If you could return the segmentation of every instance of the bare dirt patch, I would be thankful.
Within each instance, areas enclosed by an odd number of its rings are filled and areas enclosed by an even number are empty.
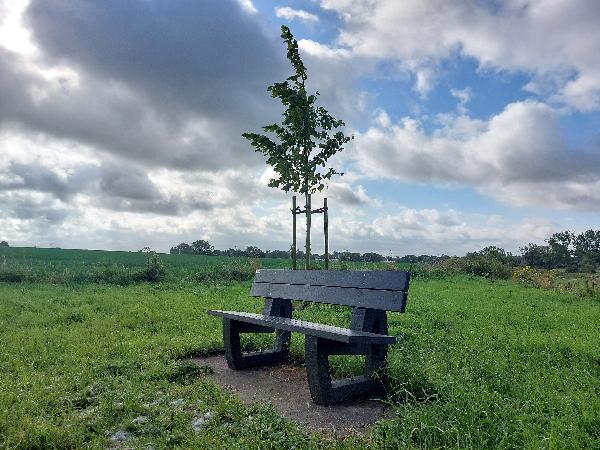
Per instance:
[[[332,432],[341,435],[365,432],[368,427],[379,419],[392,416],[392,409],[380,399],[372,398],[328,407],[315,405],[311,399],[304,367],[292,364],[255,368],[238,371],[229,369],[223,355],[195,359],[189,360],[202,367],[210,367],[214,373],[207,375],[226,389],[233,391],[245,402],[262,401],[271,402],[282,416],[302,424],[312,431]]]

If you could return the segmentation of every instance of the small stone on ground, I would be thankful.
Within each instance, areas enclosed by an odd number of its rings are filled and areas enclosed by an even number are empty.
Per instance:
[[[199,417],[194,418],[191,423],[191,427],[195,432],[199,432],[204,425],[207,424],[214,415],[212,412],[208,411],[203,415]]]
[[[109,437],[109,441],[114,444],[117,444],[125,442],[131,440],[134,436],[133,434],[128,432],[124,430],[118,430]]]
[[[142,424],[146,423],[148,419],[147,416],[138,416],[132,420],[132,424]]]

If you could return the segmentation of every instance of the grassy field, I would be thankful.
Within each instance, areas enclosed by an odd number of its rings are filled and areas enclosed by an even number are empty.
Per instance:
[[[262,303],[247,296],[250,282],[199,283],[196,277],[172,277],[178,262],[191,275],[228,262],[208,257],[166,257],[167,277],[163,283],[100,283],[0,282],[0,448],[103,448],[114,446],[134,448],[315,448],[557,448],[600,448],[600,303],[594,299],[522,286],[513,282],[458,276],[440,280],[413,280],[406,314],[390,314],[390,332],[401,338],[389,353],[389,372],[394,385],[390,393],[396,417],[377,423],[367,435],[343,438],[308,433],[300,427],[281,418],[268,404],[245,405],[207,380],[201,370],[182,361],[186,357],[223,351],[220,320],[206,315],[206,309],[219,308],[258,311]],[[79,266],[110,267],[121,265],[127,270],[145,265],[145,255],[124,253],[47,250],[29,250],[27,267],[77,272]],[[296,316],[345,326],[350,315],[345,309],[315,306],[299,310]],[[336,358],[333,366],[340,376],[359,372],[357,359]],[[292,355],[301,362],[303,356],[302,336],[293,336]],[[265,335],[243,340],[247,350],[265,346]],[[13,249],[12,262],[22,249]],[[284,263],[267,260],[264,266]]]
[[[46,249],[9,247],[0,249],[0,281],[47,281],[55,283],[74,282],[99,282],[124,285],[137,281],[136,276],[147,267],[148,254],[139,252],[128,252],[93,250],[71,250],[51,248]],[[167,270],[163,281],[195,281],[223,266],[237,265],[240,270],[252,270],[247,258],[234,258],[214,256],[158,254],[158,257]],[[259,265],[264,268],[289,266],[288,261],[275,259],[261,259]]]
[[[0,282],[41,281],[57,284],[68,283],[103,283],[123,285],[138,282],[148,266],[149,253],[47,248],[0,247]],[[257,260],[219,256],[157,254],[157,258],[166,269],[165,274],[161,279],[168,282],[242,281],[251,279],[256,268],[291,268],[291,262],[283,259],[262,258]],[[332,268],[336,269],[364,267],[386,269],[390,265],[383,263],[350,262],[346,263],[332,262]],[[323,262],[312,262],[315,268],[322,268]],[[392,264],[396,268],[409,267],[405,264]]]

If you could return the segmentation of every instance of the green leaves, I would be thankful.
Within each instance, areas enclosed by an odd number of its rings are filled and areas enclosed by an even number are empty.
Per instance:
[[[282,82],[277,82],[266,88],[273,98],[278,99],[286,107],[281,124],[264,125],[263,131],[274,136],[275,140],[266,135],[254,133],[243,133],[242,136],[250,141],[255,150],[265,155],[267,164],[273,167],[278,176],[270,181],[268,185],[286,191],[292,191],[305,194],[321,191],[326,187],[325,183],[335,175],[344,175],[332,168],[325,168],[330,157],[343,150],[343,146],[354,137],[345,136],[341,129],[332,134],[334,130],[345,127],[345,123],[341,120],[336,119],[324,108],[315,104],[320,93],[307,94],[305,84],[307,77],[307,70],[301,59],[297,43],[288,27],[281,26],[281,36],[287,47],[287,57],[294,69],[294,74]]]

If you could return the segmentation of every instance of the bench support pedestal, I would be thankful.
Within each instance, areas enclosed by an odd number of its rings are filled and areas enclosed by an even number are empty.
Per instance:
[[[288,357],[291,332],[282,330],[274,330],[271,328],[224,318],[223,327],[223,332],[225,355],[229,368],[237,370],[260,366],[276,364],[284,361]],[[247,353],[242,354],[240,343],[240,333],[271,333],[276,332],[275,341],[271,350]],[[291,318],[292,310],[290,300],[276,299],[267,299],[263,312],[265,315]]]
[[[313,401],[317,404],[326,406],[371,394],[382,392],[384,387],[382,374],[376,372],[384,367],[387,350],[387,345],[368,345],[346,344],[313,336],[305,335],[305,357],[308,382]],[[328,359],[329,355],[365,355],[365,368],[362,376],[332,381]],[[382,334],[387,334],[387,318],[385,312],[366,308],[355,308],[352,315],[351,329]]]

